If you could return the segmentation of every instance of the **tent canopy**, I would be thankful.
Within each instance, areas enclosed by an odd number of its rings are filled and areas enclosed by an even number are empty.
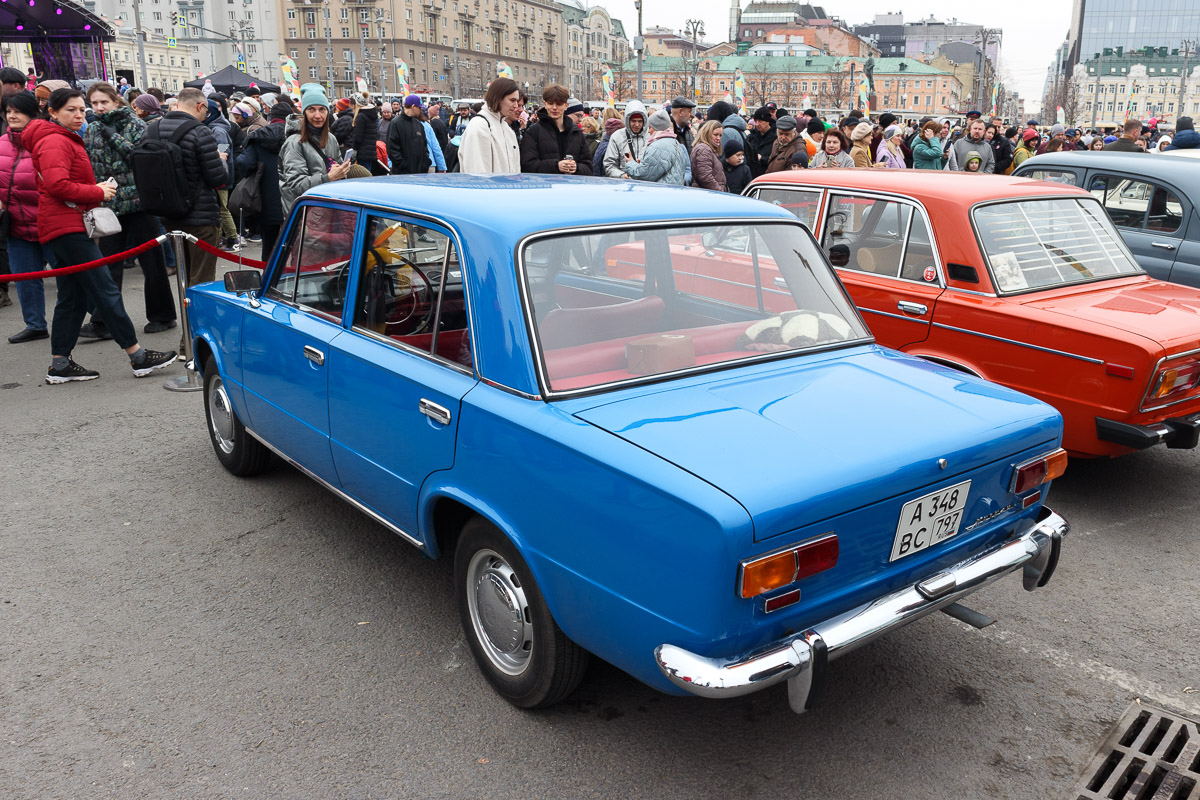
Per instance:
[[[85,7],[69,0],[60,0],[56,2],[9,2],[5,0],[0,9],[0,42],[38,42],[46,40],[57,40],[82,43],[114,40],[113,27]]]
[[[231,64],[217,72],[196,80],[186,82],[184,86],[194,88],[203,88],[206,81],[211,81],[214,88],[227,95],[237,91],[244,92],[253,85],[264,93],[279,93],[281,89],[278,85],[259,79],[239,70]]]

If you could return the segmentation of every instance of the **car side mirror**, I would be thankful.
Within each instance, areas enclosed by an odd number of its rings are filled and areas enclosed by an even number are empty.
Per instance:
[[[250,269],[248,270],[238,270],[225,273],[224,278],[224,284],[226,291],[233,292],[240,296],[253,293],[261,289],[262,281],[262,273],[257,270]]]

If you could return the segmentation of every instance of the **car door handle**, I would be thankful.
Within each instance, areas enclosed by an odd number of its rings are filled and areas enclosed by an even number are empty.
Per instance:
[[[927,306],[917,303],[905,301],[898,301],[898,309],[906,313],[922,316],[926,314],[928,310]]]
[[[419,409],[421,413],[427,416],[436,422],[443,425],[449,425],[451,421],[451,414],[450,410],[425,398],[421,398],[419,402]]]
[[[1159,242],[1152,242],[1150,246],[1157,248],[1173,251],[1176,249],[1176,246],[1172,244]]]
[[[314,347],[306,345],[303,349],[304,356],[315,364],[319,366],[323,365],[325,358],[324,353]]]

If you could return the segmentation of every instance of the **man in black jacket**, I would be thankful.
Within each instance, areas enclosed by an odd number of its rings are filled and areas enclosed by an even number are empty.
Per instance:
[[[746,161],[754,178],[764,174],[769,163],[773,146],[776,139],[776,130],[769,110],[764,106],[756,110],[753,115],[753,127],[747,136],[745,152]]]
[[[432,164],[428,153],[427,138],[420,118],[422,113],[421,100],[416,94],[410,94],[404,99],[403,112],[399,115],[395,116],[388,129],[386,144],[392,174],[426,174]]]
[[[190,212],[184,218],[163,220],[167,230],[177,228],[217,247],[220,231],[220,206],[216,189],[226,187],[229,176],[226,166],[227,153],[219,153],[212,131],[203,124],[208,115],[208,102],[200,89],[184,88],[178,93],[176,109],[166,114],[157,124],[161,139],[169,139],[181,125],[193,119],[201,123],[191,128],[182,138],[179,145],[183,152],[183,162],[188,181],[188,188],[195,193],[195,199]],[[192,245],[185,249],[188,286],[214,280],[216,257]]]
[[[569,94],[566,88],[558,84],[549,84],[543,91],[544,106],[537,113],[537,121],[528,127],[520,143],[521,172],[575,175],[593,175],[592,160],[587,151],[581,129],[565,114],[568,104]]]
[[[336,101],[335,105],[337,116],[331,127],[331,132],[338,141],[341,154],[343,155],[348,147],[354,124],[354,102],[347,98],[341,98]]]

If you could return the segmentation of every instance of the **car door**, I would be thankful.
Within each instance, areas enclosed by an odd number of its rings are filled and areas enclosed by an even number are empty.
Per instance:
[[[906,199],[848,192],[833,192],[827,204],[820,243],[876,338],[881,344],[898,349],[923,341],[929,337],[935,304],[945,285],[926,213],[918,204]]]
[[[1108,171],[1090,170],[1087,180],[1087,188],[1104,206],[1110,218],[1122,234],[1122,238],[1133,254],[1138,264],[1152,276],[1161,280],[1174,280],[1172,274],[1177,255],[1184,242],[1185,222],[1191,211],[1190,204],[1182,198],[1182,194],[1162,182],[1145,177]]]
[[[292,216],[291,227],[257,306],[245,310],[242,351],[246,403],[251,428],[266,441],[307,470],[330,484],[339,485],[329,443],[328,378],[331,344],[343,333],[342,320],[347,282],[358,212],[354,209],[306,204]]]
[[[416,540],[418,495],[426,476],[453,466],[461,399],[476,383],[470,325],[458,246],[447,227],[388,213],[370,213],[365,220],[362,251],[354,273],[351,329],[334,341],[329,394],[330,445],[343,490]]]

